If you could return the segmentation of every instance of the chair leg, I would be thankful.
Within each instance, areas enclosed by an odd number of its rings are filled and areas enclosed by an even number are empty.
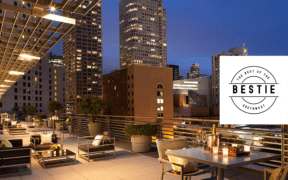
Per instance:
[[[163,180],[164,176],[164,165],[165,164],[161,163],[161,180]]]
[[[182,166],[181,169],[180,173],[181,177],[181,180],[184,180],[185,176],[184,178],[184,170]]]

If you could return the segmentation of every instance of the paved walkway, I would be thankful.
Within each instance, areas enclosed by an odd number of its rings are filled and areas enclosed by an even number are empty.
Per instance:
[[[89,162],[77,157],[77,164],[68,166],[59,167],[44,169],[32,158],[32,175],[15,176],[6,178],[0,178],[0,179],[19,180],[48,180],[52,179],[59,180],[108,180],[159,180],[161,173],[160,164],[152,153],[136,154],[129,151],[129,143],[121,141],[117,141],[116,155],[115,159],[104,160]],[[263,172],[258,172],[240,168],[226,172],[225,170],[225,179],[228,180],[263,180]],[[30,140],[30,134],[22,135],[10,135],[4,130],[4,134],[0,135],[0,139],[17,139],[22,138],[24,145],[28,145]],[[77,153],[77,138],[70,138],[67,133],[64,140],[64,148],[69,149]],[[203,175],[193,178],[198,180],[199,179],[208,178],[209,174]],[[167,176],[164,176],[164,180],[179,180],[179,179]],[[167,165],[164,169],[171,169],[171,165]]]

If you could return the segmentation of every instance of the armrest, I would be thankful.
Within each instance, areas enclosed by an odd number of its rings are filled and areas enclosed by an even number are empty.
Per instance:
[[[264,180],[268,180],[268,174],[272,174],[273,170],[272,169],[264,168]]]
[[[84,136],[82,137],[78,137],[78,139],[93,138],[96,138],[92,136]]]
[[[175,165],[180,167],[183,168],[183,165],[174,163],[167,160],[166,160],[159,158],[157,159],[162,163],[170,164],[171,165]]]

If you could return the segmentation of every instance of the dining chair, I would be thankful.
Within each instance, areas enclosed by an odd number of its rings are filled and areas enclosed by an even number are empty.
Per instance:
[[[184,173],[184,168],[183,164],[179,164],[169,161],[168,156],[164,153],[168,150],[179,150],[185,148],[189,148],[187,138],[178,138],[174,139],[156,139],[156,142],[159,156],[158,160],[160,161],[161,165],[161,180],[163,180],[165,174],[166,175],[167,175],[180,178],[182,180],[186,179],[191,180],[191,177],[209,173],[211,174],[211,178],[208,179],[214,178],[213,174],[215,174],[213,172],[202,169],[198,169],[195,171],[187,173]],[[176,171],[172,170],[164,171],[164,164],[168,164],[180,167],[181,170],[180,171]]]
[[[283,180],[287,180],[288,178],[288,164],[285,166],[284,166],[277,168],[273,170],[273,169],[264,168],[264,180],[268,180],[269,173],[270,175],[271,173],[269,180],[277,180],[275,179]]]

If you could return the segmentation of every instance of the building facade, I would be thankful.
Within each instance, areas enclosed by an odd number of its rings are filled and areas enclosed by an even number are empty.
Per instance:
[[[219,85],[220,73],[220,57],[223,56],[248,56],[248,48],[244,47],[236,47],[231,49],[227,52],[222,52],[216,53],[212,55],[212,103],[213,107],[219,107],[220,101],[219,103],[220,95],[220,89]]]
[[[173,81],[178,80],[179,80],[179,66],[177,65],[172,65],[168,64],[167,67],[173,68]]]
[[[48,54],[47,54],[35,65],[19,80],[11,87],[8,90],[2,97],[0,100],[0,112],[11,112],[15,106],[20,107],[30,105],[35,106],[38,112],[49,112],[47,106],[49,101],[55,101],[65,104],[65,69],[61,67],[57,66],[53,64],[49,64],[48,58]],[[66,110],[64,108],[62,111]]]
[[[119,19],[120,48],[120,69],[124,69],[131,64],[146,65],[163,67],[167,67],[167,50],[166,27],[166,10],[163,6],[162,0],[121,0],[119,3]]]
[[[124,69],[118,71],[112,72],[109,74],[103,75],[103,79],[102,83],[103,87],[103,100],[107,102],[108,106],[107,110],[103,114],[122,115],[132,116],[153,117],[160,117],[173,118],[173,92],[172,69],[167,67],[155,67],[143,65],[131,65]]]
[[[101,80],[103,64],[102,49],[102,1],[100,0],[93,9],[84,16],[78,15],[73,16],[76,20],[76,25],[63,39],[63,60],[64,66],[66,70],[66,113],[81,113],[80,109],[78,105],[84,98],[91,97],[98,98],[102,99],[102,93]],[[90,0],[87,0],[83,3],[82,8],[88,7],[90,3]],[[77,3],[74,0],[73,3]]]
[[[197,78],[201,75],[199,74],[200,70],[200,65],[198,63],[194,63],[190,68],[190,71],[191,72],[187,73],[187,79],[196,78]]]

